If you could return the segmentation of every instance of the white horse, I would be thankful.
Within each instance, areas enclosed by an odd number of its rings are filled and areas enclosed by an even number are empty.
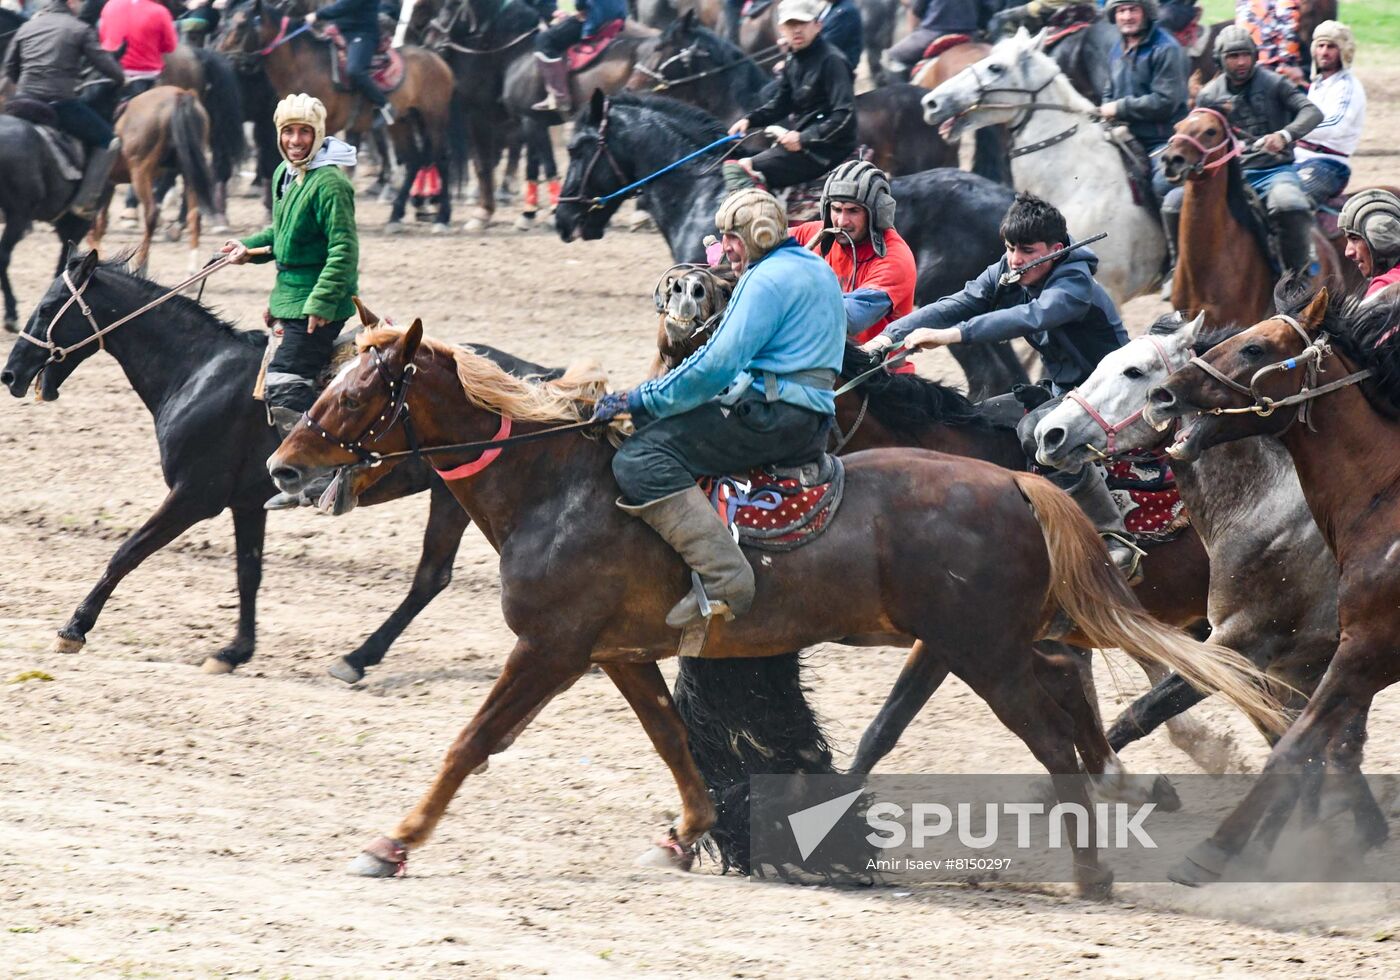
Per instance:
[[[1123,160],[1095,113],[1095,106],[1078,93],[1043,49],[1044,33],[1033,39],[1024,29],[995,45],[988,56],[930,91],[922,100],[926,119],[949,142],[968,131],[999,124],[1008,125],[1011,135],[1011,169],[1014,186],[1049,201],[1064,214],[1072,237],[1083,238],[1106,230],[1109,237],[1093,247],[1100,260],[1096,278],[1118,304],[1152,291],[1161,281],[1167,242],[1157,213],[1135,203]]]

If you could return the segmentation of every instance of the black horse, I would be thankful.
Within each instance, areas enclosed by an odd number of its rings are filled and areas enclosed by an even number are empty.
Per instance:
[[[106,351],[116,358],[153,417],[169,494],[154,514],[119,547],[99,581],[59,632],[58,648],[71,651],[81,648],[110,595],[125,576],[192,526],[230,509],[234,524],[240,612],[234,641],[206,660],[206,669],[222,673],[248,661],[254,653],[256,595],[261,578],[266,514],[262,505],[275,491],[264,462],[280,442],[253,390],[266,347],[266,333],[233,329],[190,298],[179,296],[115,329],[104,338]],[[409,594],[387,621],[355,650],[331,666],[333,675],[352,683],[381,660],[390,645],[425,606],[450,583],[456,550],[470,519],[427,465],[415,460],[386,478],[359,502],[373,504],[426,490],[433,493],[422,553]],[[72,281],[105,325],[159,297],[166,288],[127,272],[122,262],[98,263],[95,252],[71,260],[66,267]],[[44,400],[56,400],[63,382],[99,345],[90,342],[56,363],[47,363],[46,349],[21,339],[14,344],[0,380],[18,398],[35,382]],[[69,346],[90,340],[93,329],[73,303],[48,333],[50,322],[70,295],[61,277],[53,283],[25,326],[27,335]],[[514,374],[550,377],[559,374],[483,346],[472,348]]]
[[[622,198],[595,207],[594,201],[654,172],[723,136],[724,130],[715,118],[692,106],[659,96],[620,95],[608,100],[597,94],[576,121],[562,199],[554,218],[562,239],[600,239]],[[977,276],[1002,253],[998,222],[1011,203],[1013,192],[1003,185],[954,169],[937,169],[893,180],[897,227],[913,251],[919,270],[915,301],[921,306],[952,293]],[[715,233],[714,216],[726,192],[715,159],[699,158],[648,184],[640,198],[666,240],[674,262],[704,262],[704,236]],[[1007,345],[955,345],[952,349],[966,373],[972,397],[978,399],[999,394],[1027,377]]]

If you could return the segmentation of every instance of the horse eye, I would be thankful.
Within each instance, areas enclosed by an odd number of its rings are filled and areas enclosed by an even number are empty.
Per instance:
[[[691,290],[692,296],[697,299],[703,298],[704,292],[703,286],[699,284],[694,284]]]
[[[362,404],[359,401],[348,394],[343,394],[340,398],[341,407],[348,411],[355,411],[361,408]]]
[[[1124,377],[1135,380],[1140,379],[1144,376],[1142,371],[1136,367],[1127,367],[1123,373]]]
[[[1252,359],[1262,356],[1264,353],[1263,347],[1256,343],[1251,343],[1242,348],[1241,353],[1244,357]]]
[[[999,63],[992,63],[988,65],[988,70],[993,74],[1002,74],[1005,70],[1005,66]]]

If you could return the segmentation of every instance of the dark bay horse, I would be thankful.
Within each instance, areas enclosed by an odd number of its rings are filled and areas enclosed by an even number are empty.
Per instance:
[[[317,98],[327,107],[326,132],[360,134],[371,131],[372,107],[358,94],[342,90],[333,77],[331,43],[308,32],[298,32],[296,5],[280,6],[269,0],[255,0],[227,13],[219,32],[219,50],[246,64],[260,62],[278,98],[301,91]],[[450,69],[439,56],[424,48],[408,46],[398,49],[404,61],[404,79],[396,90],[386,93],[397,121],[388,127],[389,139],[405,173],[387,222],[392,230],[401,227],[414,179],[420,168],[437,165],[445,186],[449,184],[450,162],[448,139],[454,86]],[[439,194],[434,231],[447,231],[451,218],[451,194]]]
[[[164,474],[171,491],[154,514],[117,549],[101,579],[58,633],[56,648],[67,653],[81,649],[109,597],[126,575],[195,524],[229,510],[233,514],[239,596],[238,628],[234,641],[205,660],[205,671],[222,674],[248,661],[255,652],[256,596],[261,576],[265,521],[264,501],[275,491],[263,464],[277,442],[262,405],[251,397],[266,347],[266,332],[234,330],[187,297],[178,296],[106,335],[104,349],[117,360],[154,417]],[[369,505],[429,489],[432,494],[421,559],[408,596],[381,627],[354,651],[331,665],[332,675],[352,682],[381,660],[388,648],[419,612],[451,582],[453,559],[469,519],[427,466],[403,466],[360,501]],[[98,265],[95,251],[69,263],[68,273],[97,313],[110,322],[160,296],[166,289],[112,264]],[[44,400],[57,399],[62,384],[99,346],[93,342],[79,348],[62,361],[45,366],[47,352],[41,347],[22,340],[14,343],[0,381],[17,398],[35,381]],[[36,338],[45,338],[49,323],[70,294],[59,278],[32,314],[25,331]],[[93,330],[74,305],[53,325],[52,340],[68,347],[86,342]],[[548,378],[559,374],[486,347],[474,348],[511,371]]]
[[[608,100],[596,94],[587,111],[576,120],[562,200],[554,215],[562,239],[600,239],[623,198],[595,206],[594,201],[653,173],[725,135],[720,123],[702,110],[664,97],[623,94]],[[895,179],[892,190],[899,205],[895,223],[915,254],[919,272],[915,303],[925,304],[959,290],[1002,253],[998,222],[1012,200],[1012,192],[1002,185],[946,167]],[[670,248],[673,262],[704,262],[704,236],[714,233],[714,216],[725,193],[716,158],[694,160],[645,186],[638,202],[651,215]],[[1024,370],[1006,345],[955,345],[953,350],[966,375],[973,398],[997,394],[1026,379]]]
[[[863,453],[848,458],[842,517],[811,545],[776,556],[756,568],[758,602],[749,616],[711,628],[706,658],[766,657],[827,640],[857,637],[863,642],[924,640],[925,654],[966,680],[1051,773],[1058,797],[1085,804],[1088,798],[1073,744],[1073,720],[1041,684],[1030,648],[1062,604],[1098,645],[1122,647],[1141,658],[1191,670],[1207,686],[1220,688],[1260,718],[1278,721],[1280,712],[1239,655],[1197,643],[1147,617],[1114,569],[1095,531],[1067,496],[1039,477],[939,454],[906,450]],[[467,470],[446,482],[501,556],[503,613],[518,639],[484,704],[457,738],[427,794],[388,837],[379,838],[356,860],[354,871],[375,877],[394,873],[427,841],[462,782],[515,737],[548,702],[597,663],[620,688],[678,783],[683,810],[661,853],[675,866],[689,867],[696,844],[715,822],[714,808],[656,661],[675,654],[678,633],[664,626],[663,613],[689,582],[680,560],[647,528],[616,509],[609,440],[574,434],[507,449],[488,461],[478,452],[436,453],[433,464]],[[508,417],[517,435],[580,419],[579,401],[600,396],[601,384],[533,383],[514,378],[483,358],[423,339],[420,321],[407,330],[364,333],[356,367],[341,373],[268,461],[269,473],[288,492],[330,469],[355,465],[352,493],[364,492],[399,460],[360,467],[365,449],[408,454],[407,419],[425,448],[492,439]],[[1112,878],[1091,846],[1074,848],[1075,880],[1085,894],[1104,895]]]
[[[1394,573],[1394,555],[1400,544],[1400,357],[1400,312],[1393,303],[1358,304],[1303,286],[1302,298],[1278,304],[1283,310],[1223,341],[1150,393],[1149,421],[1179,420],[1171,455],[1190,461],[1214,445],[1261,435],[1276,435],[1292,457],[1309,508],[1338,565],[1340,645],[1305,709],[1274,747],[1259,780],[1228,818],[1172,872],[1176,880],[1193,885],[1217,880],[1257,832],[1269,846],[1300,801],[1305,820],[1316,820],[1318,790],[1324,772],[1337,773],[1356,822],[1356,845],[1363,851],[1387,839],[1386,817],[1369,792],[1360,771],[1369,709],[1376,695],[1400,679],[1400,586]]]

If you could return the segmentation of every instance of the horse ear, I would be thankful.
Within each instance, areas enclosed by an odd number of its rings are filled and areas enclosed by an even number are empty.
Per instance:
[[[358,296],[351,296],[352,300],[358,313],[362,326],[369,328],[376,326],[380,323],[380,318],[366,307],[363,304]]]
[[[1205,314],[1203,309],[1197,316],[1188,323],[1185,324],[1188,335],[1193,337],[1199,335],[1205,324]]]
[[[412,324],[404,334],[401,341],[403,360],[405,365],[412,363],[423,338],[423,326],[421,318],[415,318]]]
[[[691,7],[686,11],[681,20],[684,30],[688,32],[694,30],[695,26],[696,12],[696,7]]]
[[[1024,33],[1025,37],[1024,40],[1028,42],[1031,50],[1039,52],[1044,52],[1049,33],[1048,30],[1041,30],[1032,39],[1024,27],[1018,31],[1018,40]]]
[[[78,260],[76,269],[70,276],[76,285],[80,287],[90,278],[99,262],[99,256],[96,249],[91,249]]]
[[[595,88],[590,100],[588,120],[591,126],[596,128],[602,124],[606,111],[606,94],[599,88]]]
[[[1323,286],[1302,312],[1299,318],[1300,322],[1305,328],[1310,330],[1321,324],[1325,316],[1329,300],[1329,290]]]

